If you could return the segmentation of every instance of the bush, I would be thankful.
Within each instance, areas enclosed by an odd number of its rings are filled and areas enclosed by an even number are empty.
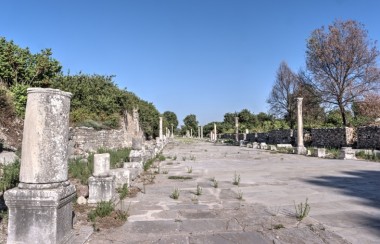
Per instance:
[[[87,185],[88,183],[88,178],[92,175],[93,169],[93,163],[94,155],[92,154],[91,153],[87,159],[87,163],[82,161],[79,159],[73,160],[69,160],[68,166],[69,170],[69,176],[76,179],[80,180],[81,184]]]
[[[19,160],[15,160],[15,162],[7,165],[0,165],[0,191],[4,192],[9,189],[16,187],[19,182],[20,162]]]
[[[123,186],[122,187],[117,189],[118,194],[119,192],[120,198],[121,200],[125,199],[129,194],[129,188],[127,184],[123,184]]]
[[[106,202],[104,201],[97,203],[97,205],[95,209],[91,210],[88,214],[88,219],[93,222],[95,221],[97,217],[103,218],[104,217],[109,215],[113,212],[114,208],[114,207],[111,201]]]
[[[15,107],[16,113],[19,117],[24,118],[25,116],[25,112],[27,100],[27,89],[29,86],[23,84],[17,83],[10,87],[10,89],[13,99]]]

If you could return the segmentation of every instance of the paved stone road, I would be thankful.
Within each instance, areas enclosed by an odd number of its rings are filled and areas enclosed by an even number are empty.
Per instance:
[[[136,198],[126,199],[123,203],[125,209],[130,204],[130,216],[127,223],[122,227],[93,234],[87,243],[351,243],[380,243],[380,164],[362,161],[320,159],[295,155],[281,154],[256,149],[217,145],[205,142],[193,142],[178,140],[164,148],[164,156],[177,156],[176,160],[168,159],[161,163],[161,173],[167,169],[168,174],[158,174],[153,185],[146,185],[144,194],[139,194]],[[311,207],[310,215],[299,223],[294,215],[294,203],[304,202],[307,197]],[[176,186],[180,189],[179,199],[175,200],[168,197]],[[174,175],[181,176],[192,176],[191,180],[171,180],[167,178]],[[241,178],[239,187],[232,184],[235,170]],[[202,188],[202,196],[194,195],[198,183]],[[211,179],[215,177],[218,183],[218,188],[214,188]],[[243,200],[237,199],[240,191],[243,195]],[[187,167],[192,167],[192,173],[187,173]]]

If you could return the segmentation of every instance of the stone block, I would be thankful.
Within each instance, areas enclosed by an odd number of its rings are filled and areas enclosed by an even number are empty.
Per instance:
[[[87,204],[87,199],[83,196],[79,196],[77,199],[77,204],[79,205],[83,205]]]
[[[277,149],[275,145],[270,145],[270,150],[273,151],[277,151]]]
[[[101,154],[94,154],[94,163],[93,176],[98,177],[105,177],[109,176],[110,164],[110,154],[108,153],[105,153]]]
[[[258,149],[259,148],[259,144],[257,142],[253,142],[252,145],[253,150],[254,149]]]
[[[115,194],[115,177],[113,176],[110,176],[106,177],[89,177],[88,183],[89,185],[89,196],[88,203],[91,204],[95,204],[102,201],[110,201],[114,200]]]
[[[72,223],[73,219],[72,208],[72,201],[75,197],[75,187],[72,185],[61,185],[60,187],[49,189],[24,189],[14,188],[5,192],[4,196],[6,204],[9,209],[9,218],[8,243],[28,243],[35,244],[66,243],[71,243],[73,235],[72,230]]]
[[[260,144],[259,148],[262,149],[267,150],[268,149],[268,145],[264,142],[260,143]]]
[[[142,150],[143,148],[143,140],[140,136],[139,138],[132,138],[132,150]]]
[[[356,159],[355,152],[352,148],[353,147],[342,147],[340,153],[340,159]]]
[[[294,147],[290,144],[277,144],[277,148],[291,148]]]
[[[110,170],[110,174],[115,177],[115,186],[116,188],[120,188],[123,187],[124,184],[130,185],[130,172],[128,169],[124,168],[120,168],[116,169],[112,169]]]
[[[326,153],[326,149],[324,148],[314,148],[313,155],[313,156],[321,158],[325,158]]]
[[[140,150],[131,150],[129,156],[129,161],[132,162],[139,162],[143,161],[144,155],[144,151]]]

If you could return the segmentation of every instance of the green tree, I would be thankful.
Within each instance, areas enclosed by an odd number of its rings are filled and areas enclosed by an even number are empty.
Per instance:
[[[5,84],[9,87],[19,83],[30,86],[47,87],[51,86],[52,79],[60,75],[62,67],[58,61],[53,58],[51,49],[43,49],[40,53],[32,54],[28,48],[22,48],[18,46],[12,41],[7,41],[4,37],[0,37],[0,82]]]
[[[173,112],[169,111],[165,111],[163,114],[163,118],[165,119],[167,123],[167,127],[171,130],[171,129],[172,124],[174,129],[176,129],[177,128],[179,123],[177,117],[177,115]]]
[[[184,118],[184,121],[183,119],[185,129],[190,131],[191,129],[193,130],[193,134],[194,136],[197,131],[198,125],[198,121],[196,119],[196,115],[192,114],[188,115]]]

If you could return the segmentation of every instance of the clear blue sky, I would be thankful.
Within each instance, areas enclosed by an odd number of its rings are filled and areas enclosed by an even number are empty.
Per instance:
[[[118,0],[69,0],[61,1],[47,0],[41,1],[14,0],[1,2],[0,27],[0,35],[23,47],[30,47],[32,52],[37,52],[44,48],[52,48],[54,57],[61,62],[64,71],[73,74],[78,72],[116,75],[115,81],[121,88],[125,87],[143,99],[154,103],[161,113],[168,110],[176,113],[181,123],[186,114],[194,113],[201,125],[213,121],[222,121],[224,113],[237,111],[246,108],[255,113],[267,111],[266,100],[273,84],[276,71],[281,61],[285,60],[295,72],[305,66],[305,52],[306,40],[314,29],[330,24],[336,19],[354,19],[364,24],[372,40],[380,40],[380,1],[374,0],[275,0]]]

